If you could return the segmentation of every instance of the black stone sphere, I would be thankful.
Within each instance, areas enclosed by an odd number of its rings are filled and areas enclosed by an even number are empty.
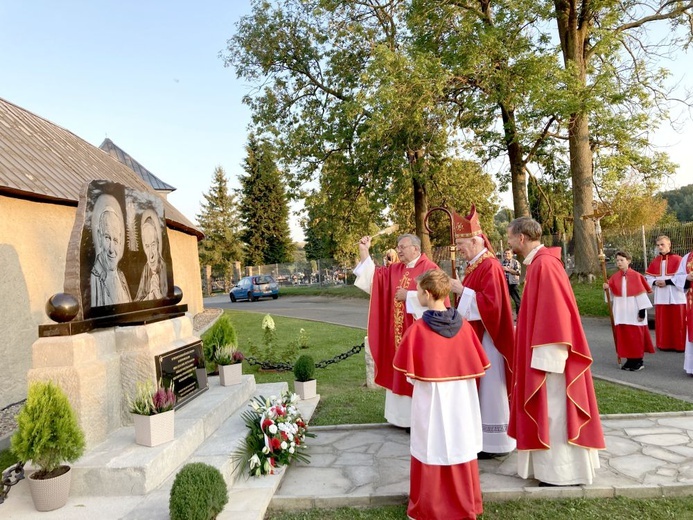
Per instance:
[[[182,289],[178,286],[174,286],[173,289],[173,302],[174,304],[178,304],[182,299],[183,298],[183,294]]]
[[[66,293],[58,293],[50,297],[46,304],[46,314],[54,321],[60,323],[68,322],[74,319],[79,311],[79,301],[73,295]]]

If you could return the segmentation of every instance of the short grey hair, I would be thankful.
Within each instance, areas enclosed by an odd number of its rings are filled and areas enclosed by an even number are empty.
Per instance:
[[[523,234],[531,241],[538,241],[541,239],[542,231],[541,225],[535,220],[529,217],[522,217],[514,219],[508,226],[508,229],[515,235]]]
[[[417,235],[413,234],[403,234],[398,237],[397,241],[398,245],[400,241],[405,238],[409,238],[411,242],[411,244],[420,250],[421,250],[421,241],[419,237]]]

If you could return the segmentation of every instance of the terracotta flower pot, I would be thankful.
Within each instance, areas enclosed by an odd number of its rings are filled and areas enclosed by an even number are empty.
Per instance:
[[[316,378],[308,381],[302,382],[298,381],[294,381],[294,385],[295,391],[299,396],[303,400],[310,399],[316,397],[316,385],[317,383]]]
[[[218,366],[220,378],[220,384],[223,386],[229,386],[233,385],[240,384],[242,380],[242,364],[240,363],[229,365],[220,365]]]
[[[174,439],[174,409],[170,411],[149,416],[133,414],[136,443],[145,446],[156,446]]]
[[[68,500],[71,483],[71,468],[68,466],[61,466],[68,469],[64,473],[56,477],[41,480],[33,478],[37,473],[30,475],[28,479],[30,491],[36,510],[43,512],[58,509],[64,506]]]

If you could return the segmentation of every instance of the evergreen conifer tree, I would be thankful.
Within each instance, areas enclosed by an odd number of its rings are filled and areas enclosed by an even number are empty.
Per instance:
[[[246,146],[247,155],[244,164],[245,175],[239,177],[241,199],[239,209],[240,218],[243,228],[240,236],[245,246],[245,265],[263,265],[288,262],[292,260],[293,249],[288,222],[289,209],[283,178],[275,162],[272,147],[267,141],[262,141],[251,135]]]

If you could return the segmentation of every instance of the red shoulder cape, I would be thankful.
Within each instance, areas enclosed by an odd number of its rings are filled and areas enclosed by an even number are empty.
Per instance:
[[[632,269],[628,268],[625,274],[626,280],[627,280],[626,285],[627,292],[626,296],[631,297],[637,296],[643,293],[651,293],[652,289],[643,276]],[[614,296],[621,297],[622,281],[624,275],[620,270],[611,276],[608,281],[609,287]]]
[[[665,275],[674,275],[679,267],[682,257],[675,254],[667,254],[666,271]],[[652,260],[645,273],[648,275],[657,277],[662,275],[661,272],[662,255],[658,255]]]
[[[400,372],[394,370],[392,362],[398,346],[407,328],[411,326],[414,321],[413,316],[407,313],[405,302],[395,301],[396,290],[401,287],[411,290],[416,290],[416,277],[428,270],[437,268],[437,265],[422,254],[413,268],[407,268],[405,263],[395,263],[385,267],[376,267],[371,289],[371,294],[368,324],[368,337],[370,349],[375,363],[375,382],[397,394],[412,396],[412,385],[406,382],[406,377]]]
[[[482,377],[490,365],[482,346],[470,324],[465,320],[462,327],[454,337],[446,338],[436,333],[422,320],[418,320],[406,331],[393,361],[393,368],[411,379],[433,382],[441,382]]]
[[[472,266],[469,273],[464,278],[462,285],[476,291],[476,300],[483,327],[476,328],[477,321],[471,322],[481,342],[483,336],[483,329],[487,331],[493,343],[505,360],[505,369],[508,395],[512,390],[512,369],[514,361],[514,330],[511,305],[505,275],[501,264],[493,257],[482,259],[479,263]]]
[[[534,347],[550,344],[565,344],[568,348],[568,357],[565,368],[567,399],[567,427],[568,443],[582,447],[603,449],[605,444],[590,369],[592,359],[582,326],[574,295],[560,258],[560,248],[541,248],[528,267],[520,312],[517,323],[515,361],[515,387],[512,393],[510,422],[508,434],[517,440],[517,448],[521,450],[549,449],[550,445],[545,372],[531,368],[531,354]]]

